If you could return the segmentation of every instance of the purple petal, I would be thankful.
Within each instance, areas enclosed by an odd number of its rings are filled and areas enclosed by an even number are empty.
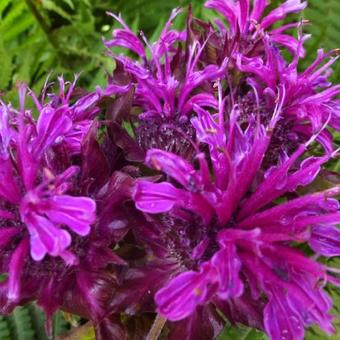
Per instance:
[[[123,29],[115,29],[112,34],[113,39],[105,42],[106,47],[110,48],[116,46],[123,47],[129,49],[141,57],[145,57],[145,52],[143,43],[137,37],[131,30],[123,20],[121,16],[117,16],[109,12],[107,13],[120,23],[123,27]]]
[[[18,136],[17,143],[17,160],[20,173],[21,176],[26,189],[30,190],[34,187],[34,183],[36,179],[37,174],[39,165],[37,158],[32,153],[31,146],[28,140],[30,138],[29,134],[30,132],[28,127],[21,126]]]
[[[287,174],[289,169],[302,154],[305,150],[305,145],[300,145],[293,155],[281,165],[271,171],[262,183],[258,187],[254,194],[249,199],[245,200],[237,219],[242,219],[247,216],[256,211],[265,205],[279,197],[288,191],[294,191],[298,185],[304,185],[308,184],[313,180],[320,169],[321,164],[327,161],[329,157],[327,156],[321,157],[317,159],[313,158],[305,160],[301,165],[301,169],[290,175]]]
[[[197,306],[206,302],[209,294],[209,284],[211,279],[209,274],[210,270],[209,266],[203,266],[201,272],[188,271],[180,274],[169,282],[168,285],[163,288],[156,293],[155,298],[159,313],[165,316],[168,320],[175,321],[183,319],[187,317],[194,312]]]
[[[299,40],[287,34],[275,34],[271,35],[272,40],[284,46],[294,55],[298,54],[299,57],[302,58],[305,56],[305,50],[302,48],[300,46]]]
[[[9,120],[10,112],[8,107],[0,101],[0,157],[3,158],[8,158],[8,148],[13,135],[13,131],[11,129],[9,124]]]
[[[176,180],[176,181],[184,186],[187,190],[192,191],[198,191],[201,186],[200,179],[196,173],[196,171],[190,163],[183,158],[172,153],[156,149],[151,149],[147,151],[146,162],[149,166],[151,166],[157,170],[165,172],[169,176]]]
[[[83,96],[79,99],[76,102],[72,107],[72,118],[79,121],[85,119],[89,118],[93,118],[88,116],[88,110],[94,106],[98,102],[101,97],[100,92],[103,91],[100,87],[94,92],[90,93]]]
[[[19,190],[17,186],[13,172],[13,167],[12,163],[10,159],[4,159],[0,158],[0,196],[1,196],[6,200],[12,203],[17,204],[20,202],[21,196]]]
[[[47,253],[53,256],[59,256],[71,244],[71,237],[67,231],[58,228],[46,218],[35,214],[33,214],[30,216],[25,218],[24,222],[25,222],[30,233],[31,253],[32,258],[36,261],[40,261],[44,258]]]
[[[253,9],[251,15],[251,19],[257,21],[261,18],[264,10],[268,4],[268,1],[266,0],[254,0],[253,3]]]
[[[29,247],[28,239],[26,237],[17,247],[13,253],[9,265],[9,269],[8,290],[7,295],[8,299],[14,301],[18,300],[20,295],[21,283],[21,278],[22,270],[26,261]]]
[[[133,75],[139,80],[144,80],[148,78],[150,74],[148,70],[136,62],[134,62],[127,57],[123,56],[115,57],[115,59],[122,63],[124,66],[125,71],[132,74]]]
[[[40,112],[39,118],[37,124],[37,137],[34,143],[35,154],[40,157],[43,152],[49,147],[55,143],[58,137],[64,136],[72,127],[72,121],[67,115],[65,109],[56,110],[49,106],[45,106]]]
[[[226,138],[224,130],[216,121],[212,115],[208,112],[197,106],[194,107],[194,108],[198,116],[191,119],[191,122],[194,127],[196,131],[197,137],[200,142],[208,144],[213,150],[219,151],[219,153],[225,148],[226,144]]]
[[[178,106],[180,112],[184,106],[191,91],[206,81],[211,81],[223,76],[228,62],[226,58],[219,67],[215,65],[210,65],[206,66],[203,70],[197,71],[191,73],[187,76],[185,81],[185,85],[182,90],[179,97]]]
[[[111,48],[115,46],[118,46],[129,49],[141,57],[144,57],[145,55],[144,47],[140,40],[136,37],[134,33],[125,29],[115,29],[112,34],[113,35],[113,39],[111,40],[105,41],[105,46],[109,48]]]
[[[272,339],[297,340],[302,340],[304,337],[304,328],[299,314],[294,311],[289,305],[286,294],[285,292],[277,288],[273,288],[270,294],[268,291],[269,301],[264,310],[264,323],[266,331]]]
[[[250,5],[249,0],[239,0],[238,3],[238,22],[241,33],[244,33],[248,27],[249,17],[249,9]]]
[[[309,242],[312,249],[317,253],[321,255],[329,257],[336,256],[340,256],[340,230],[335,226],[324,226],[320,225],[313,228],[311,238]]]
[[[209,0],[205,2],[205,7],[208,8],[213,9],[222,14],[229,23],[231,28],[232,32],[236,32],[237,22],[237,12],[236,7],[234,2],[229,0]]]
[[[165,182],[161,183],[154,183],[143,181],[138,181],[135,188],[134,192],[133,197],[136,203],[136,206],[139,210],[150,213],[158,213],[170,211],[175,205],[182,201],[183,197],[187,196],[185,191],[176,188],[170,184]]]
[[[302,320],[307,327],[317,323],[326,333],[330,335],[335,333],[335,329],[332,323],[333,318],[330,312],[332,305],[332,301],[328,295],[323,290],[323,288],[318,286],[318,280],[321,279],[307,273],[302,274],[296,271],[292,277],[296,286],[291,290],[292,292],[288,297],[289,305],[297,311],[300,315]]]
[[[215,254],[212,258],[210,262],[212,266],[216,270],[217,280],[219,284],[218,295],[221,299],[225,300],[231,298],[239,297],[243,292],[244,287],[242,282],[240,279],[239,274],[241,267],[241,262],[237,255],[235,245],[231,243],[224,245],[222,249]]]
[[[157,213],[168,212],[177,206],[191,211],[201,216],[204,221],[208,223],[212,217],[213,213],[213,209],[203,197],[199,194],[188,192],[184,190],[175,188],[174,186],[166,182],[158,183],[154,183],[143,181],[138,181],[135,188],[133,196],[136,203],[136,206],[139,210],[150,213]]]
[[[244,56],[239,53],[236,57],[236,64],[239,70],[243,72],[253,73],[257,75],[267,86],[271,88],[275,88],[277,78],[277,74],[274,69],[275,65],[269,64],[265,64],[262,58],[257,56],[249,58]]]
[[[181,113],[185,115],[191,112],[196,104],[198,106],[201,107],[208,107],[216,109],[218,108],[218,102],[215,97],[211,94],[205,93],[201,93],[199,94],[193,95],[186,103],[183,108]]]
[[[68,152],[72,155],[79,155],[81,152],[81,146],[90,128],[93,121],[91,120],[85,120],[87,121],[82,121],[78,123],[74,123],[72,129],[64,135],[63,140],[63,141],[67,148]]]
[[[71,229],[79,235],[83,236],[87,235],[90,231],[90,227],[94,222],[96,218],[96,206],[95,202],[91,199],[86,197],[76,197],[65,195],[61,195],[59,196],[54,196],[50,201],[50,209],[46,210],[45,213],[50,219],[54,223],[67,225]]]
[[[294,13],[302,11],[307,5],[307,2],[301,2],[301,0],[288,0],[273,10],[262,20],[261,24],[261,28],[264,29],[268,28],[270,26],[276,22],[283,19],[290,13]]]
[[[0,232],[0,249],[1,249],[7,245],[15,235],[19,232],[18,228],[12,227],[1,227]]]
[[[321,215],[327,212],[334,212],[339,208],[339,204],[337,200],[331,198],[332,196],[336,196],[340,191],[331,189],[320,193],[315,193],[290,200],[286,202],[252,215],[239,223],[237,224],[242,228],[264,227],[276,225],[281,225],[287,228],[293,223],[294,219],[302,213],[306,216],[309,214],[316,215],[314,214]]]

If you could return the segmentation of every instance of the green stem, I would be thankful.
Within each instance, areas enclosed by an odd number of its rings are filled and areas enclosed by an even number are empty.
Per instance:
[[[166,319],[161,316],[158,313],[149,332],[147,336],[146,340],[157,340],[166,322]]]
[[[38,10],[34,2],[34,0],[25,0],[26,4],[32,13],[42,30],[45,34],[47,39],[56,50],[59,51],[59,47],[57,43],[52,34],[52,32],[50,28],[46,23],[43,17],[39,11]]]

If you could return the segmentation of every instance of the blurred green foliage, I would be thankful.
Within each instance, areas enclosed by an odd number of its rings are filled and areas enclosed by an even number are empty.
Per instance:
[[[186,6],[190,0],[165,1],[129,0],[130,1],[115,0],[0,0],[0,91],[4,92],[11,100],[15,100],[14,92],[16,81],[24,81],[35,90],[39,91],[42,87],[48,74],[53,71],[52,77],[62,73],[68,79],[72,79],[75,73],[82,72],[80,83],[83,87],[91,88],[104,83],[106,72],[113,69],[113,61],[106,54],[101,38],[110,36],[115,23],[112,17],[107,16],[106,11],[117,13],[121,12],[125,19],[135,31],[142,29],[148,35],[152,35],[166,18],[174,6]]]
[[[36,304],[32,304],[22,307],[18,307],[12,312],[10,316],[0,316],[0,340],[48,340],[45,330],[45,324],[44,326],[45,317],[41,309]],[[64,317],[64,313],[58,311],[53,318],[53,338],[64,334],[70,330],[71,326],[70,322]]]
[[[191,2],[196,16],[203,16],[212,18],[212,11],[206,10],[202,11],[203,0],[101,0],[0,0],[0,91],[6,92],[13,101],[13,91],[18,80],[27,82],[32,88],[39,91],[43,85],[48,74],[52,71],[54,76],[64,74],[66,78],[72,79],[74,73],[83,72],[79,83],[88,89],[104,83],[106,71],[112,71],[113,65],[111,58],[107,57],[102,42],[102,36],[107,38],[111,35],[112,27],[117,25],[111,17],[106,15],[106,11],[121,13],[125,19],[135,31],[142,30],[150,38],[160,29],[173,7],[186,7]],[[308,52],[307,57],[307,63],[316,55],[316,48],[322,47],[328,49],[340,46],[340,24],[339,20],[340,4],[339,0],[309,0],[310,5],[303,15],[306,19],[310,19],[313,24],[307,27],[306,31],[313,33],[313,39],[306,44]],[[283,2],[279,0],[273,0],[272,5]],[[336,72],[338,81],[340,79],[339,72]],[[178,23],[183,23],[184,15]],[[339,64],[336,69],[340,71]]]

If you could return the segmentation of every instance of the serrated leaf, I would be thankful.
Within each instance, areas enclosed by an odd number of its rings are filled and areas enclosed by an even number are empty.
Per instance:
[[[24,1],[21,1],[17,2],[13,2],[11,9],[7,15],[0,22],[0,33],[2,34],[8,30],[11,26],[15,24],[20,15],[26,10],[26,6]]]
[[[0,340],[48,340],[45,330],[45,316],[42,310],[35,304],[32,304],[21,307],[16,307],[10,316],[0,316]],[[70,330],[70,325],[64,318],[61,312],[57,312],[54,317],[53,322],[53,335],[55,339],[58,336],[62,336]]]
[[[26,14],[26,15],[21,16],[16,24],[17,25],[13,25],[2,34],[3,40],[5,41],[9,41],[16,38],[18,35],[22,33],[28,29],[32,27],[32,26],[35,22],[34,18],[31,16]]]
[[[62,8],[57,5],[56,5],[55,1],[49,0],[43,0],[42,3],[43,6],[46,10],[55,12],[63,18],[71,22],[72,21],[72,17]]]
[[[18,340],[34,340],[35,336],[35,331],[34,333],[32,322],[27,308],[23,307],[17,307],[12,313],[10,317],[10,324],[11,326],[13,339]]]

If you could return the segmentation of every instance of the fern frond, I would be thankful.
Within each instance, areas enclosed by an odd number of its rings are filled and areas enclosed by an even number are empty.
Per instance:
[[[0,41],[0,58],[1,62],[0,73],[0,90],[5,90],[9,84],[11,79],[12,71],[12,58],[11,56],[5,48],[5,46],[1,38]]]

